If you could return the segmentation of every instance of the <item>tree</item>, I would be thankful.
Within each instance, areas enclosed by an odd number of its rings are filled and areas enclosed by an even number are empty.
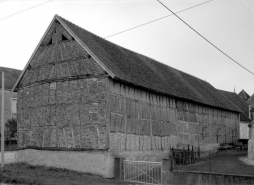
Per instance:
[[[4,133],[6,133],[6,137],[4,138],[9,139],[16,139],[17,137],[17,120],[13,118],[9,119],[8,119],[5,125],[6,132]]]

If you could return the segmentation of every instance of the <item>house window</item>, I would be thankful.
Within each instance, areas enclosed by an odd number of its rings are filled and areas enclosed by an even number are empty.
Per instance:
[[[12,116],[13,114],[16,115],[17,111],[17,98],[12,98],[11,105],[11,110]]]

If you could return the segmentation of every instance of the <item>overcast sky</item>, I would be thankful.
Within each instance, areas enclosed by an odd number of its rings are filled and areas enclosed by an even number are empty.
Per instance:
[[[171,14],[168,10],[155,0],[55,0],[7,18],[6,17],[34,6],[47,2],[47,0],[0,0],[0,66],[19,69],[23,69],[47,28],[56,13],[57,14],[87,30],[92,32],[102,37],[106,37],[113,34],[167,15]],[[233,62],[213,47],[173,15],[169,17],[121,34],[107,38],[107,40],[134,51],[142,54],[197,77],[207,81],[216,88],[233,92],[235,87],[237,93],[243,89],[251,95],[254,93],[254,76]],[[231,57],[254,73],[254,0],[214,0],[205,4],[178,14],[181,18],[214,44]],[[206,2],[206,0],[161,0],[166,6],[175,12]]]

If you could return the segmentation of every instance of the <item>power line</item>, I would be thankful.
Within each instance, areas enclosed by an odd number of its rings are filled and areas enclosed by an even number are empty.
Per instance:
[[[108,38],[122,33],[138,28],[146,25],[157,21],[168,17],[173,15],[175,14],[171,14],[166,16],[147,22],[137,26],[127,29],[117,33],[104,37],[104,38]],[[180,11],[176,12],[176,14],[180,13],[193,8],[203,5],[212,1],[213,1],[215,0],[210,0],[208,1],[207,1],[203,3],[187,8]]]
[[[188,24],[182,19],[178,16],[171,10],[165,5],[158,0],[157,0],[159,3],[167,9],[179,19],[190,28],[205,40],[209,43],[215,48],[230,59],[231,60],[237,64],[241,67],[249,72],[254,75],[254,73],[253,72],[249,70],[245,67],[232,58],[216,46],[202,35]]]
[[[43,3],[37,5],[29,8],[21,11],[7,16],[0,19],[0,20],[4,20],[5,19],[13,16],[18,14],[29,10],[37,7],[43,5],[52,1],[54,0],[50,0],[48,1],[47,1]]]

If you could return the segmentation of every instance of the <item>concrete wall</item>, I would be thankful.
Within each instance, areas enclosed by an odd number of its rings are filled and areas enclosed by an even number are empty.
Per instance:
[[[163,173],[163,184],[168,185],[168,184],[187,185],[213,185],[217,184],[222,185],[241,185],[254,184],[254,177],[252,176],[240,176],[225,174],[213,174],[205,173],[191,172],[177,171],[169,172],[171,171],[167,171]]]
[[[114,158],[110,152],[104,151],[53,151],[39,150],[27,149],[18,151],[17,156],[17,162],[25,162],[32,165],[43,165],[51,167],[64,168],[77,171],[95,174],[100,175],[106,178],[113,178],[114,174]]]

